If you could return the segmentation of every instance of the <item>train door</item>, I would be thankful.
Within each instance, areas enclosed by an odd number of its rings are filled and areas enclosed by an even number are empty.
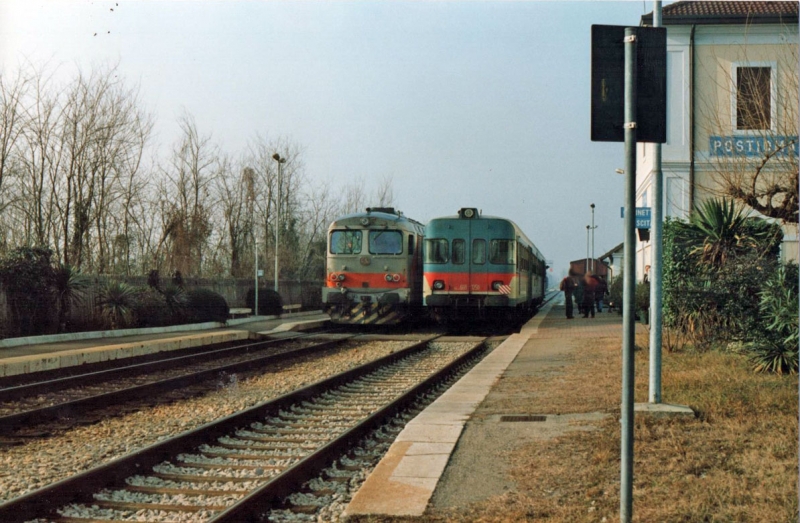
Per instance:
[[[489,266],[487,258],[488,248],[487,238],[490,237],[489,224],[489,220],[469,220],[469,242],[470,246],[469,269],[469,294],[484,294],[489,290],[490,282]]]

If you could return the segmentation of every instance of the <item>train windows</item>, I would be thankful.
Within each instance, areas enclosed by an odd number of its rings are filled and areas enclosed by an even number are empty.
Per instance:
[[[425,239],[424,246],[424,263],[447,263],[449,259],[448,242],[446,239]]]
[[[408,255],[413,255],[414,253],[414,245],[415,237],[413,234],[408,236]]]
[[[472,264],[484,264],[486,260],[486,247],[485,240],[481,239],[474,239],[472,245]]]
[[[362,232],[359,230],[339,230],[331,232],[330,243],[330,250],[331,254],[359,254],[362,249]]]
[[[402,232],[394,230],[384,230],[380,231],[372,230],[369,233],[369,239],[368,246],[370,254],[402,254]]]
[[[466,254],[466,249],[465,240],[461,239],[454,239],[452,242],[452,264],[462,264],[465,262]]]
[[[494,264],[514,264],[515,260],[514,245],[514,240],[491,240],[489,248],[489,261]]]

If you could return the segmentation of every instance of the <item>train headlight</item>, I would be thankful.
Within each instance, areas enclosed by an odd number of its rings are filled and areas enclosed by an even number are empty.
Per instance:
[[[340,282],[345,280],[345,275],[340,273],[337,277],[337,280],[340,281]]]
[[[392,281],[396,283],[400,281],[401,278],[399,274],[393,274],[391,277]]]
[[[436,280],[433,282],[433,286],[432,286],[434,290],[442,290],[446,287],[443,280]]]
[[[492,290],[497,291],[498,291],[503,284],[503,282],[501,281],[493,281],[491,285]]]
[[[391,274],[387,274],[385,275],[385,279],[387,282],[391,282],[392,280],[392,276]]]
[[[337,281],[337,275],[335,273],[331,273],[329,277],[331,281]]]

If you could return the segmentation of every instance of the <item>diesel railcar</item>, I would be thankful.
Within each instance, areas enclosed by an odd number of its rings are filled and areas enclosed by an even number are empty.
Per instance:
[[[347,215],[336,219],[328,228],[327,276],[326,285],[322,290],[322,298],[326,310],[333,322],[343,324],[396,324],[422,311],[422,255],[421,251],[424,229],[422,224],[405,216],[393,208],[367,208],[366,212]]]
[[[502,319],[513,319],[533,313],[543,301],[546,284],[546,265],[542,254],[515,223],[507,219],[482,215],[476,208],[462,208],[457,215],[433,219],[426,225],[424,244],[424,281],[423,294],[424,304],[432,317],[440,322],[497,318]]]

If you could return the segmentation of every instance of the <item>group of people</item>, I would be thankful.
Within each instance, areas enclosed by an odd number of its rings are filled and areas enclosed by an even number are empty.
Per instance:
[[[602,276],[594,275],[589,271],[581,278],[579,274],[576,274],[571,271],[569,275],[562,280],[559,289],[565,293],[566,313],[567,320],[574,318],[573,295],[578,305],[579,312],[584,318],[595,317],[595,311],[602,312],[604,303],[604,298],[608,293],[608,287],[606,281]]]

